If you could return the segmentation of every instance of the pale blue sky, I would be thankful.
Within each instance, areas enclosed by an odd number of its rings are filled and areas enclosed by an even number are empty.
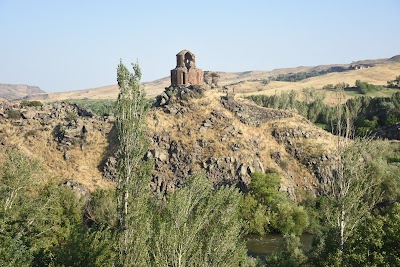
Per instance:
[[[0,0],[0,83],[20,83],[36,85],[49,92],[91,88],[116,83],[116,67],[121,57],[126,65],[138,59],[143,73],[143,82],[169,76],[169,70],[175,67],[175,54],[185,48],[196,54],[197,66],[204,70],[227,71],[270,70],[277,68],[337,63],[349,63],[360,59],[385,58],[400,54],[400,0],[337,0],[333,1],[289,0],[278,1],[254,0],[209,0],[185,1],[173,0],[157,1],[145,0],[139,1],[63,0]]]

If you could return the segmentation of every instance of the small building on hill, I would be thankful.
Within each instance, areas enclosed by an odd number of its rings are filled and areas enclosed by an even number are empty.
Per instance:
[[[203,85],[203,70],[196,68],[195,61],[195,55],[187,50],[182,50],[176,55],[177,63],[176,68],[171,70],[171,86],[190,85]]]
[[[358,64],[356,65],[352,65],[348,68],[351,70],[358,70],[368,68],[374,67],[374,65],[372,64]]]

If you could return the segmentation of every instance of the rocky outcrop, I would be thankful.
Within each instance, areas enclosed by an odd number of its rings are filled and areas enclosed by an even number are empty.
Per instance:
[[[146,157],[151,158],[154,162],[154,171],[151,186],[154,191],[161,193],[172,191],[177,187],[184,183],[189,176],[199,172],[201,170],[205,171],[207,176],[215,185],[236,184],[243,188],[247,186],[250,182],[250,175],[257,171],[264,171],[264,167],[261,161],[255,157],[235,155],[229,156],[209,156],[207,152],[211,149],[214,144],[212,140],[206,139],[199,139],[191,145],[183,143],[179,140],[175,140],[168,132],[160,132],[153,135],[151,148]],[[232,144],[233,150],[239,150],[241,145],[237,143],[231,143],[227,142],[227,146]]]
[[[205,84],[211,86],[209,87],[214,88],[219,87],[219,83],[218,85],[220,79],[220,75],[218,73],[209,71],[205,71],[203,75],[203,79]]]
[[[205,90],[197,91],[196,88],[169,87],[159,97],[150,115],[152,119],[150,124],[154,124],[155,130],[149,132],[150,146],[146,158],[153,160],[154,164],[153,178],[151,184],[153,190],[162,194],[166,192],[172,191],[181,186],[190,175],[203,171],[215,185],[234,184],[245,190],[251,181],[251,174],[257,171],[265,172],[272,165],[266,166],[264,152],[265,144],[262,136],[252,136],[250,127],[259,127],[263,124],[284,118],[290,118],[294,115],[288,111],[283,111],[261,108],[249,103],[238,102],[233,98],[225,97],[219,102],[215,98],[211,101],[205,97]],[[293,186],[287,185],[286,190],[293,192]],[[210,109],[209,105],[215,107]],[[191,96],[186,98],[181,96]]]
[[[229,94],[225,97],[222,97],[221,100],[222,105],[230,111],[235,114],[235,116],[239,118],[242,123],[253,126],[257,127],[266,122],[277,119],[293,117],[292,113],[288,111],[280,110],[265,108],[241,102],[236,101],[233,94]]]
[[[306,130],[303,128],[292,128],[279,126],[275,124],[275,128],[272,132],[272,136],[281,144],[285,146],[286,151],[309,170],[312,175],[319,181],[319,184],[324,184],[327,177],[333,173],[332,169],[333,167],[331,163],[335,158],[332,150],[329,150],[322,140],[326,141],[333,137],[328,135],[330,134],[317,131]],[[271,156],[279,162],[280,158],[279,152]],[[319,186],[315,185],[316,189]]]
[[[103,170],[103,178],[106,180],[114,182],[117,182],[117,174],[118,176],[117,169],[117,154],[115,153],[114,155],[107,158],[102,170]]]
[[[0,105],[0,118],[4,118],[5,122],[10,122],[15,126],[19,126],[19,130],[23,133],[26,132],[26,134],[31,135],[38,130],[38,125],[45,131],[52,131],[53,139],[57,144],[57,149],[64,153],[64,159],[69,160],[68,150],[74,146],[79,146],[82,150],[88,145],[87,136],[88,132],[92,131],[93,125],[92,127],[93,122],[90,123],[84,120],[87,118],[94,119],[96,115],[90,110],[84,109],[75,104],[71,104],[63,102],[59,103],[44,104],[36,106],[25,106],[19,103],[1,102]],[[101,121],[100,117],[98,120]]]
[[[17,149],[38,160],[42,163],[44,176],[58,182],[72,179],[90,191],[100,187],[113,186],[113,184],[103,179],[101,171],[107,156],[108,144],[114,141],[107,138],[114,122],[110,117],[98,117],[86,110],[82,109],[78,106],[67,103],[46,103],[21,101],[21,103],[0,101],[0,165],[4,158],[5,152],[10,149]]]
[[[87,201],[90,197],[90,194],[87,188],[82,184],[78,182],[73,179],[68,179],[60,184],[60,186],[62,186],[70,188],[76,195],[79,199],[82,198],[86,199]]]
[[[195,98],[200,98],[204,95],[204,91],[205,91],[204,87],[196,85],[192,85],[188,86],[172,86],[165,88],[164,92],[157,96],[155,106],[157,107],[161,107],[168,108],[167,106],[171,104],[175,104],[184,101]]]
[[[331,156],[326,153],[313,152],[308,143],[312,144],[317,138],[326,138],[310,122],[294,113],[258,107],[248,102],[234,99],[233,95],[219,99],[214,95],[221,93],[195,86],[186,87],[169,87],[158,97],[157,101],[150,111],[148,119],[148,131],[149,149],[144,158],[154,163],[150,188],[161,195],[175,190],[184,184],[190,175],[202,172],[216,185],[236,185],[245,190],[251,182],[251,174],[258,171],[263,172],[274,170],[282,177],[281,190],[287,192],[292,199],[296,199],[296,192],[298,188],[307,190],[317,186],[311,174],[320,179],[323,164],[328,163]],[[0,106],[0,120],[3,125],[0,129],[0,146],[9,146],[9,140],[2,137],[9,125],[18,130],[17,134],[24,143],[38,145],[42,141],[52,151],[45,155],[49,165],[58,176],[61,172],[64,178],[73,179],[80,183],[84,175],[91,182],[94,174],[104,178],[98,184],[117,181],[117,136],[111,131],[114,121],[111,117],[98,117],[89,110],[82,109],[78,106],[65,103],[53,103],[35,107],[24,107],[14,103],[2,102]],[[16,119],[9,118],[9,110],[15,110],[19,113]],[[58,162],[53,161],[52,157],[56,157]],[[288,127],[294,123],[297,127]],[[48,134],[36,134],[41,131]],[[96,153],[96,157],[91,156]]]

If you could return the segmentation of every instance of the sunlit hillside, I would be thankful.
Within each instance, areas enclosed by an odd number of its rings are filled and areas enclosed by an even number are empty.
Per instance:
[[[348,67],[350,65],[329,65],[313,67],[303,67],[279,69],[271,71],[254,71],[230,73],[228,72],[216,72],[220,75],[219,84],[220,88],[225,87],[239,95],[247,95],[262,94],[271,95],[282,92],[286,92],[291,90],[300,91],[306,88],[313,88],[319,90],[324,86],[328,84],[347,83],[354,86],[355,81],[359,80],[376,85],[386,85],[388,80],[392,80],[400,74],[400,63],[397,62],[381,63],[369,68],[339,72],[334,72],[294,82],[272,81],[266,84],[265,81],[281,74],[302,73],[325,70],[331,67],[344,66]],[[90,89],[34,95],[29,98],[34,99],[48,101],[57,101],[71,99],[116,99],[118,95],[118,86],[115,84]],[[154,97],[163,92],[164,88],[170,86],[170,81],[169,76],[161,79],[150,82],[142,83],[148,97]],[[392,94],[394,90],[384,90],[386,91],[376,92],[374,96],[384,96]],[[331,102],[334,96],[334,92],[325,91],[327,104]],[[349,98],[355,94],[348,94]]]

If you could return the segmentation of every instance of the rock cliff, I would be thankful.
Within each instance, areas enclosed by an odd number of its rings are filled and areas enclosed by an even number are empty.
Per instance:
[[[199,86],[168,87],[157,99],[148,116],[148,129],[149,151],[144,157],[155,164],[150,188],[162,194],[174,190],[183,184],[189,175],[203,170],[215,185],[234,184],[245,190],[251,182],[251,174],[257,171],[264,172],[273,170],[281,176],[281,190],[286,192],[292,199],[296,199],[302,190],[316,192],[323,169],[329,165],[335,137],[310,123],[309,121],[290,110],[277,110],[258,107],[251,102],[216,90],[206,90]],[[113,117],[98,117],[89,110],[82,109],[75,105],[64,103],[46,103],[39,107],[25,107],[4,100],[0,105],[0,162],[5,150],[16,147],[41,160],[50,174],[61,182],[67,180],[77,182],[90,190],[97,188],[113,186],[116,179],[117,143]]]
[[[320,165],[324,165],[324,161],[329,159],[331,145],[334,137],[328,133],[318,128],[304,118],[292,111],[286,110],[276,110],[259,107],[251,102],[241,99],[236,99],[234,95],[220,92],[216,90],[204,90],[200,87],[168,87],[158,98],[155,107],[151,110],[148,123],[149,130],[150,150],[146,157],[154,159],[154,167],[153,178],[151,185],[154,191],[161,192],[172,191],[182,183],[188,176],[201,170],[205,171],[208,177],[216,184],[235,184],[245,190],[251,181],[251,174],[257,171],[273,170],[279,173],[283,179],[281,189],[295,199],[298,192],[302,190],[310,190],[314,192],[318,187],[318,181],[321,177]]]

